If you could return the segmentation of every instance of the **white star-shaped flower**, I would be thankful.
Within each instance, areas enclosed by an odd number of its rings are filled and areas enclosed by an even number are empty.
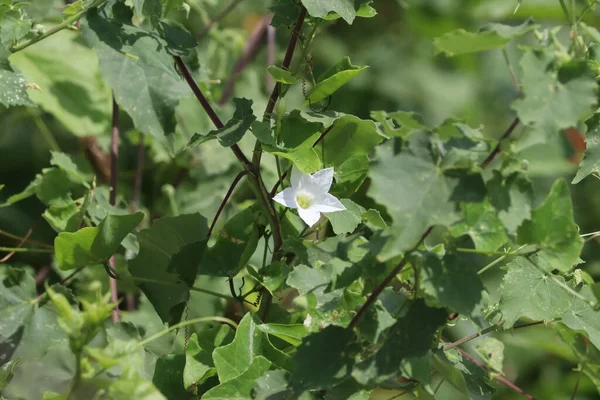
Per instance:
[[[276,195],[273,200],[287,207],[298,210],[299,215],[307,225],[311,227],[317,223],[320,218],[322,212],[331,212],[342,211],[346,209],[342,203],[335,197],[328,193],[333,180],[333,168],[328,168],[318,171],[311,175],[303,173],[294,166],[291,176],[291,187],[285,189]]]

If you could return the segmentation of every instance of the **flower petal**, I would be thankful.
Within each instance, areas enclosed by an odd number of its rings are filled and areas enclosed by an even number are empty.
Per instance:
[[[275,201],[289,208],[294,209],[298,207],[296,200],[296,191],[292,188],[287,188],[277,194],[273,199]]]
[[[341,211],[346,210],[345,206],[335,197],[328,193],[326,193],[317,198],[314,203],[313,208],[315,208],[321,212],[330,212]]]
[[[334,169],[330,167],[316,172],[311,176],[311,182],[313,186],[318,192],[323,193],[327,193],[329,190],[332,184],[334,173]]]
[[[298,208],[298,211],[299,215],[305,223],[311,227],[316,224],[319,220],[321,216],[320,212],[314,207],[307,208],[309,209]]]
[[[294,165],[292,169],[290,181],[291,185],[292,188],[297,189],[298,189],[300,185],[300,181],[303,175],[307,175],[298,169],[296,165]]]

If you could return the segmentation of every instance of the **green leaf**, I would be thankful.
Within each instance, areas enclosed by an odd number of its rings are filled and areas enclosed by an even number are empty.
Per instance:
[[[13,68],[8,60],[10,53],[5,47],[0,45],[0,104],[6,107],[23,105],[24,106],[35,106],[28,96],[26,88],[26,82],[21,72]]]
[[[427,131],[428,127],[425,125],[421,116],[413,112],[398,111],[390,113],[383,111],[371,111],[371,117],[381,125],[384,134],[390,138],[395,137],[406,139],[414,132],[419,131]]]
[[[36,297],[35,281],[32,276],[28,274],[22,269],[14,269],[0,264],[0,298],[0,343],[10,342],[9,338],[19,330],[34,310],[33,305],[29,302]]]
[[[359,330],[362,337],[374,344],[378,342],[382,334],[396,322],[395,318],[389,313],[383,305],[380,300],[377,300],[366,312],[357,327]]]
[[[42,41],[33,46],[11,55],[11,60],[22,72],[28,82],[35,83],[40,89],[30,88],[27,92],[31,99],[43,109],[56,117],[69,131],[78,136],[107,136],[110,132],[111,110],[112,100],[110,87],[102,80],[98,66],[98,58],[95,53],[81,42],[79,32],[63,31]]]
[[[205,275],[228,277],[234,277],[246,264],[256,249],[260,236],[258,224],[258,214],[251,208],[247,208],[232,217],[225,225],[218,237],[215,245],[207,250],[201,260],[198,270],[198,274]]]
[[[253,390],[253,394],[256,400],[274,400],[280,396],[287,396],[281,398],[288,398],[292,394],[288,388],[287,372],[282,370],[276,370],[267,372],[257,380]]]
[[[529,179],[524,175],[516,172],[504,178],[498,171],[494,171],[493,178],[486,182],[490,202],[496,210],[498,217],[502,222],[509,234],[515,235],[519,226],[526,220],[530,218],[534,194],[532,185]]]
[[[208,239],[207,235],[208,231],[207,220],[198,213],[180,215],[176,217],[164,217],[154,221],[151,228],[136,233],[140,248],[138,256],[128,262],[128,268],[136,283],[148,298],[163,322],[173,325],[179,321],[189,296],[189,288],[193,285],[198,269],[198,262],[204,253]]]
[[[439,303],[452,309],[462,315],[467,315],[473,318],[481,315],[483,304],[483,297],[484,287],[475,269],[471,268],[468,261],[454,254],[448,254],[441,260],[435,255],[431,253],[425,253],[423,256],[423,264],[421,272],[421,285],[424,291],[435,298]]]
[[[335,182],[332,187],[332,192],[341,197],[349,197],[357,191],[368,175],[369,169],[369,158],[366,154],[361,156],[352,156],[334,169]]]
[[[132,0],[134,7],[135,17],[137,17],[140,21],[147,18],[153,26],[157,25],[158,21],[161,17],[162,13],[162,6],[160,0]]]
[[[485,362],[488,368],[498,373],[502,373],[503,369],[504,351],[504,343],[497,339],[492,337],[485,337],[477,342],[476,346],[476,350]]]
[[[583,247],[583,240],[579,234],[579,230],[573,219],[573,209],[568,185],[563,178],[554,183],[548,196],[541,205],[532,212],[531,220],[524,222],[518,230],[517,241],[521,244],[537,245],[542,250],[538,253],[547,262],[549,270],[556,269],[563,272],[570,271],[574,265],[579,262],[579,256]]]
[[[365,384],[369,382],[380,382],[397,375],[404,359],[425,356],[430,349],[438,328],[446,322],[446,312],[441,309],[430,308],[425,305],[424,301],[419,299],[411,304],[407,314],[399,319],[388,331],[386,341],[375,355],[359,364],[355,368],[352,375],[359,383]],[[418,324],[413,323],[418,320]]]
[[[349,24],[352,24],[356,15],[355,4],[355,0],[330,0],[325,2],[317,0],[300,0],[310,15],[314,17],[323,18],[331,12],[337,13],[342,18]]]
[[[479,32],[468,32],[463,29],[454,30],[434,39],[433,43],[436,48],[438,53],[445,52],[447,56],[484,51],[503,47],[512,40],[538,28],[530,18],[522,24],[517,26],[511,26],[495,23],[491,23],[485,26]]]
[[[251,131],[256,138],[263,144],[273,146],[277,146],[274,138],[274,134],[269,122],[261,121],[255,121],[252,125]]]
[[[589,339],[596,348],[600,350],[600,311],[592,308],[588,302],[575,298],[572,303],[562,315],[562,322],[570,328],[579,331],[584,331]],[[596,301],[594,296],[589,287],[585,286],[581,292],[586,298],[590,298]]]
[[[188,389],[193,386],[198,386],[217,373],[212,358],[212,353],[215,348],[229,344],[233,339],[234,335],[232,329],[227,325],[219,325],[212,327],[208,327],[204,329],[197,334],[193,333],[188,342],[188,346],[186,350],[186,361],[183,375],[184,387]]]
[[[254,361],[256,357],[264,357],[276,366],[288,370],[290,369],[290,361],[288,356],[273,346],[270,341],[267,334],[259,330],[260,321],[256,315],[247,313],[240,323],[236,331],[234,340],[229,344],[216,348],[213,352],[213,358],[217,371],[219,379],[221,383],[235,379],[238,375],[242,374],[249,368]]]
[[[249,264],[247,267],[249,273],[268,290],[273,293],[283,286],[291,269],[287,264],[276,261],[261,269],[260,273],[255,270]]]
[[[190,53],[198,44],[197,38],[189,32],[179,26],[170,24],[160,20],[158,29],[161,34],[163,39],[167,42],[166,50],[170,55],[182,57],[188,56]]]
[[[321,147],[318,152],[322,156],[323,165],[337,168],[352,157],[356,157],[365,156],[372,152],[377,145],[382,142],[384,138],[377,133],[377,128],[373,121],[360,119],[352,115],[345,115],[335,120],[331,128],[317,148]]]
[[[240,374],[226,381],[221,381],[221,384],[211,389],[202,396],[202,399],[224,400],[227,399],[252,399],[252,391],[257,379],[264,375],[271,367],[271,362],[266,358],[261,356],[253,357],[251,364]]]
[[[207,135],[194,134],[187,146],[193,148],[212,139],[217,139],[222,146],[229,147],[240,141],[246,132],[252,125],[257,118],[253,115],[252,106],[252,101],[244,98],[234,98],[235,110],[233,117],[227,122],[223,128],[210,131]]]
[[[76,268],[80,266],[86,266],[100,264],[106,262],[116,251],[125,237],[142,221],[144,214],[140,212],[139,213],[127,215],[108,215],[97,227],[85,227],[74,233],[68,232],[62,232],[55,238],[54,245],[56,258],[60,269],[64,271]]]
[[[353,65],[348,57],[345,57],[331,68],[326,71],[318,78],[316,86],[313,87],[309,94],[305,104],[316,103],[330,96],[340,88],[347,83],[364,70],[368,68],[368,66],[361,67]],[[342,2],[347,0],[338,0]]]
[[[393,225],[382,233],[381,237],[386,241],[377,257],[382,260],[386,260],[399,254],[413,247],[428,227],[438,224],[448,225],[455,221],[456,217],[454,204],[449,201],[452,191],[451,184],[436,165],[416,156],[404,153],[394,156],[388,149],[380,153],[379,162],[371,168],[371,185],[369,189],[369,195],[377,202],[385,206],[394,221]]]
[[[110,7],[106,7],[101,11],[92,8],[86,15],[86,20],[82,22],[82,35],[86,43],[98,54],[100,70],[104,79],[114,91],[116,101],[131,117],[135,126],[140,132],[160,138],[162,135],[175,132],[175,109],[182,95],[186,94],[188,90],[174,69],[172,57],[166,51],[168,43],[157,35],[120,22],[109,14]],[[117,3],[114,8],[119,8]]]
[[[476,249],[491,252],[495,251],[509,240],[501,220],[499,219],[497,211],[492,207],[488,201],[480,203],[461,203],[461,208],[464,216],[464,220],[452,228],[451,232],[453,236],[458,237],[465,235],[469,235],[473,241]]]
[[[360,8],[357,10],[355,16],[358,17],[367,18],[371,18],[377,15],[377,13],[375,9],[369,5],[367,4],[361,4]],[[340,14],[334,13],[330,13],[323,17],[324,20],[335,20],[341,18]]]
[[[73,183],[81,185],[89,189],[88,179],[81,172],[76,164],[72,160],[70,156],[64,153],[60,152],[50,151],[51,159],[50,161],[51,165],[58,167],[66,173],[68,177]]]
[[[362,216],[365,211],[364,208],[348,199],[341,199],[340,201],[346,208],[346,210],[328,213],[323,213],[331,223],[333,230],[336,235],[350,233],[354,231],[362,221]]]
[[[555,71],[553,67],[554,56],[550,51],[544,52],[536,52],[532,50],[527,50],[522,57],[520,63],[522,70],[521,86],[524,94],[524,98],[516,100],[512,106],[524,124],[539,128],[548,136],[557,134],[560,130],[577,126],[578,122],[588,117],[597,103],[596,95],[598,87],[595,76],[584,61],[573,61]]]
[[[301,340],[309,334],[307,327],[302,324],[290,324],[292,325],[282,324],[270,323],[268,324],[263,324],[256,326],[259,330],[265,333],[273,335],[289,343],[294,346],[298,346],[303,341]]]
[[[549,321],[559,316],[569,308],[572,299],[570,294],[562,287],[566,284],[563,277],[553,275],[548,272],[543,260],[537,254],[528,257],[516,257],[507,267],[508,271],[504,277],[499,292],[501,296],[499,308],[502,313],[505,327],[510,329],[519,318],[524,317],[534,320],[540,320]]]
[[[374,228],[383,229],[387,228],[388,226],[384,219],[382,217],[379,211],[374,209],[369,209],[364,213],[362,217],[364,222],[372,229]]]
[[[313,146],[320,135],[321,123],[309,122],[302,117],[299,110],[295,110],[281,119],[281,128],[279,138],[280,144],[276,146],[263,145],[263,149],[269,153],[283,157],[291,161],[303,172],[308,173],[312,173],[321,168],[321,162]]]
[[[571,183],[574,184],[578,183],[586,177],[591,174],[600,172],[600,167],[599,163],[600,159],[600,114],[595,114],[593,117],[586,121],[587,129],[586,137],[585,141],[586,145],[585,154],[584,158],[579,165],[579,169],[576,174]]]
[[[290,381],[291,386],[297,394],[307,389],[324,389],[332,387],[346,379],[350,374],[354,360],[345,351],[355,337],[352,331],[335,325],[331,325],[318,332],[305,337],[293,358],[294,366]]]
[[[8,385],[14,376],[14,373],[17,366],[22,359],[21,358],[17,358],[7,362],[0,367],[0,393]]]
[[[278,82],[285,84],[291,85],[298,82],[299,78],[291,73],[289,70],[278,67],[274,65],[269,65],[267,69],[270,75]]]
[[[24,19],[21,11],[16,9],[15,9],[5,11],[0,22],[0,39],[3,45],[10,45],[25,37],[29,32],[32,26],[32,19]]]
[[[158,358],[156,362],[152,382],[159,391],[169,399],[174,399],[174,398],[183,400],[188,399],[192,399],[193,395],[185,390],[182,377],[185,364],[185,356],[182,354],[168,354]]]
[[[83,7],[83,0],[77,0],[66,5],[62,12],[63,16],[63,20],[73,16],[82,11]]]

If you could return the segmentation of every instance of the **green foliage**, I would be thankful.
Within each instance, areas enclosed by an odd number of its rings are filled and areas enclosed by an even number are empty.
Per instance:
[[[364,71],[368,66],[360,67],[351,64],[349,57],[344,57],[342,60],[319,76],[316,84],[308,96],[307,103],[316,103],[330,96],[360,73]]]

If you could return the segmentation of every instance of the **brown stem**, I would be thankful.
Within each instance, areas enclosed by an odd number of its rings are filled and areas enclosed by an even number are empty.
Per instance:
[[[84,266],[80,266],[71,273],[71,274],[64,278],[58,283],[62,285],[63,285],[73,278],[74,276],[82,270],[83,270]],[[42,293],[36,298],[35,302],[37,302],[41,300],[46,294],[46,292],[43,293]]]
[[[48,244],[37,241],[12,234],[8,232],[1,230],[0,231],[0,235],[1,235],[17,240],[19,240],[28,239],[24,242],[32,244],[45,248],[52,249],[53,247],[54,246]]]
[[[447,345],[442,348],[446,351],[456,347],[471,340],[484,335],[491,332],[495,331],[499,327],[500,327],[503,321],[499,321],[499,322],[485,329],[462,338],[454,342]],[[539,325],[544,323],[544,321],[534,321],[536,322],[527,323],[517,326],[512,327],[510,330],[514,330],[523,328],[533,326]]]
[[[230,98],[234,90],[237,79],[249,63],[256,55],[263,42],[263,37],[264,37],[273,14],[266,14],[257,25],[249,37],[242,52],[242,56],[239,61],[235,64],[234,69],[227,82],[218,103],[221,105],[226,103]]]
[[[498,141],[497,145],[495,147],[485,160],[480,164],[480,167],[483,168],[487,167],[500,152],[502,142],[509,137],[519,123],[520,121],[518,117],[516,117],[508,128]]]
[[[522,389],[511,382],[504,377],[500,375],[494,375],[493,378],[496,379],[503,384],[514,391],[531,400],[536,400],[533,396],[526,392]],[[456,349],[466,358],[472,362],[480,368],[486,371],[488,371],[487,367],[463,350],[459,348]]]
[[[28,231],[26,235],[21,240],[17,246],[16,247],[17,249],[21,247],[26,242],[33,231],[33,227],[31,227]],[[7,255],[0,259],[0,263],[6,262],[7,261],[14,255],[16,251],[11,251],[11,252],[7,254]]]
[[[118,157],[119,155],[118,151],[119,141],[119,107],[116,101],[113,92],[112,123],[111,148],[110,152],[111,160],[111,177],[110,204],[114,206],[116,203],[116,195],[118,171]],[[114,278],[109,277],[112,301],[116,304],[112,314],[113,323],[120,322],[120,317],[118,307],[118,293],[117,282]],[[114,254],[110,259],[110,264],[113,269],[115,268]]]
[[[275,62],[276,33],[275,27],[268,25],[267,28],[267,61],[268,65],[273,65]],[[266,91],[272,90],[273,84],[273,78],[267,70],[266,75]]]
[[[237,174],[237,175],[234,179],[228,190],[215,215],[211,225],[208,232],[207,236],[210,237],[218,219],[224,208],[227,202],[231,196],[235,188],[240,181],[248,172],[244,170]]]
[[[38,286],[45,281],[50,271],[50,267],[46,265],[41,268],[36,274],[34,280],[35,278],[35,285]]]
[[[137,163],[132,199],[131,204],[131,208],[133,212],[138,211],[140,204],[142,183],[143,181],[143,175],[145,152],[145,145],[144,136],[140,134],[138,146],[137,159]]]
[[[293,55],[307,12],[306,8],[302,6],[296,23],[293,29],[282,65],[282,69],[289,69]],[[274,87],[263,115],[263,121],[269,121],[279,97],[281,84],[277,82]],[[262,155],[261,143],[257,140],[255,144],[252,162],[258,171]]]
[[[403,258],[397,265],[376,288],[372,292],[351,321],[348,326],[349,329],[353,329],[358,323],[368,309],[377,299],[380,294],[403,268],[407,262],[407,256],[421,245],[434,228],[430,226],[421,237],[415,246],[406,252]]]

